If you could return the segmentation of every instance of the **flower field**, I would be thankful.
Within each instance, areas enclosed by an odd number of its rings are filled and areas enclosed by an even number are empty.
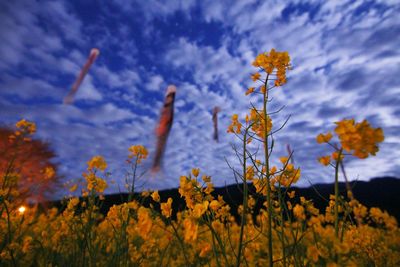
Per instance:
[[[135,197],[136,169],[149,157],[146,148],[140,145],[129,147],[128,161],[134,171],[128,189],[131,194],[128,201],[120,205],[114,205],[105,216],[100,212],[104,191],[110,182],[106,160],[101,156],[94,156],[87,164],[87,169],[83,176],[85,183],[82,189],[82,197],[66,198],[64,208],[43,210],[34,205],[28,206],[20,197],[19,186],[22,182],[12,159],[0,172],[0,266],[7,266],[343,266],[400,266],[400,232],[396,220],[387,213],[377,208],[367,208],[354,198],[350,186],[345,196],[339,193],[339,175],[345,176],[343,163],[349,157],[355,157],[361,160],[377,153],[379,143],[385,139],[382,129],[372,127],[367,121],[357,122],[352,119],[345,119],[336,123],[336,128],[330,132],[317,135],[315,144],[326,146],[326,154],[315,161],[332,169],[332,179],[335,183],[335,194],[331,195],[324,214],[315,208],[312,200],[296,195],[291,186],[301,179],[301,169],[292,162],[293,152],[280,158],[280,165],[274,166],[271,162],[274,146],[274,138],[284,126],[275,125],[272,117],[278,115],[268,107],[275,89],[280,91],[286,82],[286,72],[291,69],[288,52],[278,52],[273,49],[257,56],[252,65],[257,69],[251,77],[255,84],[246,91],[245,95],[256,95],[260,97],[260,106],[249,105],[249,114],[242,117],[235,113],[227,132],[236,136],[240,145],[234,150],[241,165],[232,167],[243,192],[242,204],[236,212],[241,216],[238,221],[231,213],[232,207],[225,203],[224,196],[215,195],[212,178],[195,167],[190,174],[180,177],[179,194],[186,202],[186,208],[174,215],[172,207],[172,197],[162,202],[157,191],[143,192],[141,198]],[[17,149],[30,141],[36,130],[35,124],[24,119],[16,124],[16,131],[8,139]],[[150,206],[143,205],[143,197],[150,201]],[[254,151],[253,144],[259,144],[260,149]],[[248,183],[253,183],[255,190],[250,190]],[[77,184],[70,189],[77,190]]]

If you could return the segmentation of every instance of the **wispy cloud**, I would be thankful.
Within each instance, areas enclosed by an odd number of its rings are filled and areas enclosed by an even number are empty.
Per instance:
[[[38,136],[49,140],[59,156],[63,172],[69,177],[78,177],[84,169],[86,161],[93,155],[104,154],[109,161],[116,180],[123,183],[123,164],[129,145],[144,144],[153,152],[155,147],[154,131],[167,84],[177,84],[175,116],[164,159],[164,170],[146,184],[151,188],[176,187],[180,178],[194,166],[215,177],[217,185],[233,182],[233,176],[225,161],[236,162],[231,146],[236,140],[224,132],[233,113],[243,116],[249,107],[249,101],[257,102],[256,98],[243,96],[247,87],[253,84],[250,79],[251,62],[258,53],[274,48],[289,51],[294,68],[288,75],[288,84],[273,93],[274,100],[273,109],[286,105],[281,115],[274,118],[274,126],[282,123],[287,115],[292,114],[289,124],[276,138],[276,164],[278,156],[286,155],[286,144],[290,144],[295,152],[296,163],[303,167],[304,176],[300,184],[307,184],[307,178],[314,182],[331,181],[331,170],[318,165],[316,158],[328,152],[314,141],[317,134],[334,128],[334,122],[343,118],[369,119],[374,127],[382,126],[386,138],[377,157],[364,161],[351,160],[346,164],[350,178],[366,179],[380,175],[399,175],[400,141],[398,136],[400,92],[400,60],[399,43],[396,37],[400,32],[399,14],[400,6],[396,1],[198,1],[136,1],[131,3],[112,1],[102,6],[64,1],[35,2],[20,0],[0,3],[0,35],[3,40],[0,44],[0,102],[1,122],[10,124],[23,117],[37,121],[39,130]],[[61,103],[92,47],[100,48],[100,55],[82,84],[75,106],[65,107]],[[213,142],[211,112],[216,104],[223,109],[219,115],[220,143]]]

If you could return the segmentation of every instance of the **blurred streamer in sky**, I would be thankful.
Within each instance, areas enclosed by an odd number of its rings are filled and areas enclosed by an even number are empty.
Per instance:
[[[213,115],[212,115],[214,130],[214,134],[213,136],[214,140],[218,142],[219,138],[218,137],[218,114],[221,110],[220,107],[216,106],[217,107],[214,107],[213,111]]]
[[[174,109],[174,104],[176,89],[177,88],[173,85],[168,86],[166,95],[163,107],[161,112],[160,121],[156,130],[157,142],[156,151],[152,169],[153,172],[156,172],[160,170],[161,161],[164,153],[168,135],[172,126],[173,121]]]
[[[85,64],[81,70],[69,93],[68,94],[64,99],[64,104],[72,104],[73,102],[74,97],[80,86],[82,82],[89,70],[91,66],[94,62],[98,56],[100,52],[98,48],[92,48],[90,52],[89,56]]]

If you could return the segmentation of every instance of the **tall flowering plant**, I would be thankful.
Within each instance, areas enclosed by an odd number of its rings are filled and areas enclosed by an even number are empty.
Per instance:
[[[283,198],[281,190],[274,194],[274,188],[276,185],[280,188],[282,186],[289,187],[299,179],[300,175],[300,169],[295,168],[293,164],[289,163],[289,158],[281,158],[282,166],[279,170],[276,166],[271,166],[270,158],[273,150],[274,142],[273,135],[283,127],[277,127],[274,132],[271,114],[268,105],[271,100],[270,96],[273,90],[282,86],[287,82],[286,73],[291,68],[290,63],[290,57],[288,52],[279,52],[272,48],[269,52],[259,54],[255,59],[252,65],[257,68],[257,71],[251,75],[251,79],[255,82],[255,86],[249,87],[245,94],[247,95],[260,94],[262,101],[262,107],[257,107],[251,105],[249,113],[245,117],[244,125],[240,122],[238,114],[232,115],[232,121],[228,128],[227,132],[232,133],[239,137],[242,141],[242,151],[241,162],[243,167],[242,172],[241,179],[243,183],[243,194],[242,215],[239,242],[237,253],[237,266],[239,266],[244,247],[244,231],[248,209],[248,187],[247,183],[252,181],[258,193],[266,197],[266,201],[264,205],[266,208],[266,230],[268,253],[268,262],[271,267],[273,264],[273,223],[275,219],[280,222],[281,227],[283,227],[284,212],[283,205]],[[259,160],[256,155],[249,150],[248,145],[252,142],[260,142],[263,147],[263,160]],[[283,247],[283,257],[285,261],[284,240],[282,237]],[[277,198],[277,203],[275,200],[275,194]],[[283,228],[281,233],[283,236]]]
[[[339,141],[338,143],[333,142],[333,134],[329,132],[325,134],[320,134],[316,137],[316,141],[320,144],[328,144],[333,150],[332,155],[323,156],[318,159],[320,163],[326,166],[332,166],[335,170],[335,197],[334,216],[335,236],[339,238],[339,168],[342,168],[345,175],[343,163],[345,156],[351,156],[351,155],[360,159],[364,159],[371,155],[375,156],[379,149],[377,144],[384,140],[383,130],[380,128],[373,128],[366,119],[357,124],[354,119],[344,119],[335,123],[337,125],[334,131]],[[353,199],[353,197],[350,187],[348,187],[348,197]]]

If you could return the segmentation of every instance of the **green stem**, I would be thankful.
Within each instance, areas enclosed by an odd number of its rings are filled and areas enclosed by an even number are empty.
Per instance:
[[[7,217],[7,230],[8,232],[7,237],[7,241],[6,246],[8,246],[13,242],[12,241],[12,234],[11,227],[10,212],[4,199],[3,201],[2,201],[6,211]],[[9,247],[8,247],[8,251],[9,250],[13,265],[13,266],[17,266],[15,259],[13,255],[13,250]]]
[[[212,235],[213,248],[213,252],[216,260],[217,266],[220,267],[221,265],[219,261],[218,253],[217,253],[215,241],[215,237],[216,236]]]
[[[185,248],[184,242],[183,241],[179,235],[179,234],[172,221],[171,225],[178,240],[180,245],[181,245],[182,250],[186,264],[186,266],[190,266],[189,261],[186,254],[187,254]]]
[[[281,190],[281,185],[279,182],[279,187],[278,194],[280,206],[281,232],[281,242],[282,250],[283,262],[283,266],[286,267],[287,265],[286,261],[285,244],[285,239],[284,232],[285,228],[284,221],[284,205],[285,205]]]
[[[135,187],[136,174],[138,163],[138,157],[136,157],[136,158],[133,171],[133,175],[131,189],[129,193],[128,199],[128,203],[132,201],[134,193]]]
[[[212,235],[216,239],[221,250],[221,254],[222,254],[225,261],[226,266],[230,266],[228,259],[226,255],[226,251],[225,246],[222,241],[220,236],[217,234],[215,230],[212,226],[211,222],[208,222],[207,225],[211,231]]]
[[[268,73],[264,84],[265,88],[265,92],[263,94],[263,100],[264,132],[264,139],[265,145],[264,143],[265,163],[266,169],[267,191],[268,214],[267,236],[268,240],[268,248],[269,266],[273,266],[273,258],[272,235],[272,215],[271,192],[270,181],[269,158],[268,144],[267,113],[268,90],[268,81],[269,75]]]
[[[247,127],[244,134],[243,145],[243,206],[241,223],[240,232],[239,242],[238,249],[236,266],[239,267],[240,265],[241,254],[243,247],[243,238],[244,226],[246,222],[247,209],[248,203],[248,190],[246,172],[246,150],[248,127]]]
[[[342,150],[343,149],[340,149],[338,155],[338,159],[336,160],[335,171],[335,188],[334,186],[335,194],[335,199],[334,214],[335,219],[334,223],[335,231],[335,237],[338,238],[339,236],[339,211],[338,207],[339,203],[339,180],[338,182],[339,166],[341,160]]]

